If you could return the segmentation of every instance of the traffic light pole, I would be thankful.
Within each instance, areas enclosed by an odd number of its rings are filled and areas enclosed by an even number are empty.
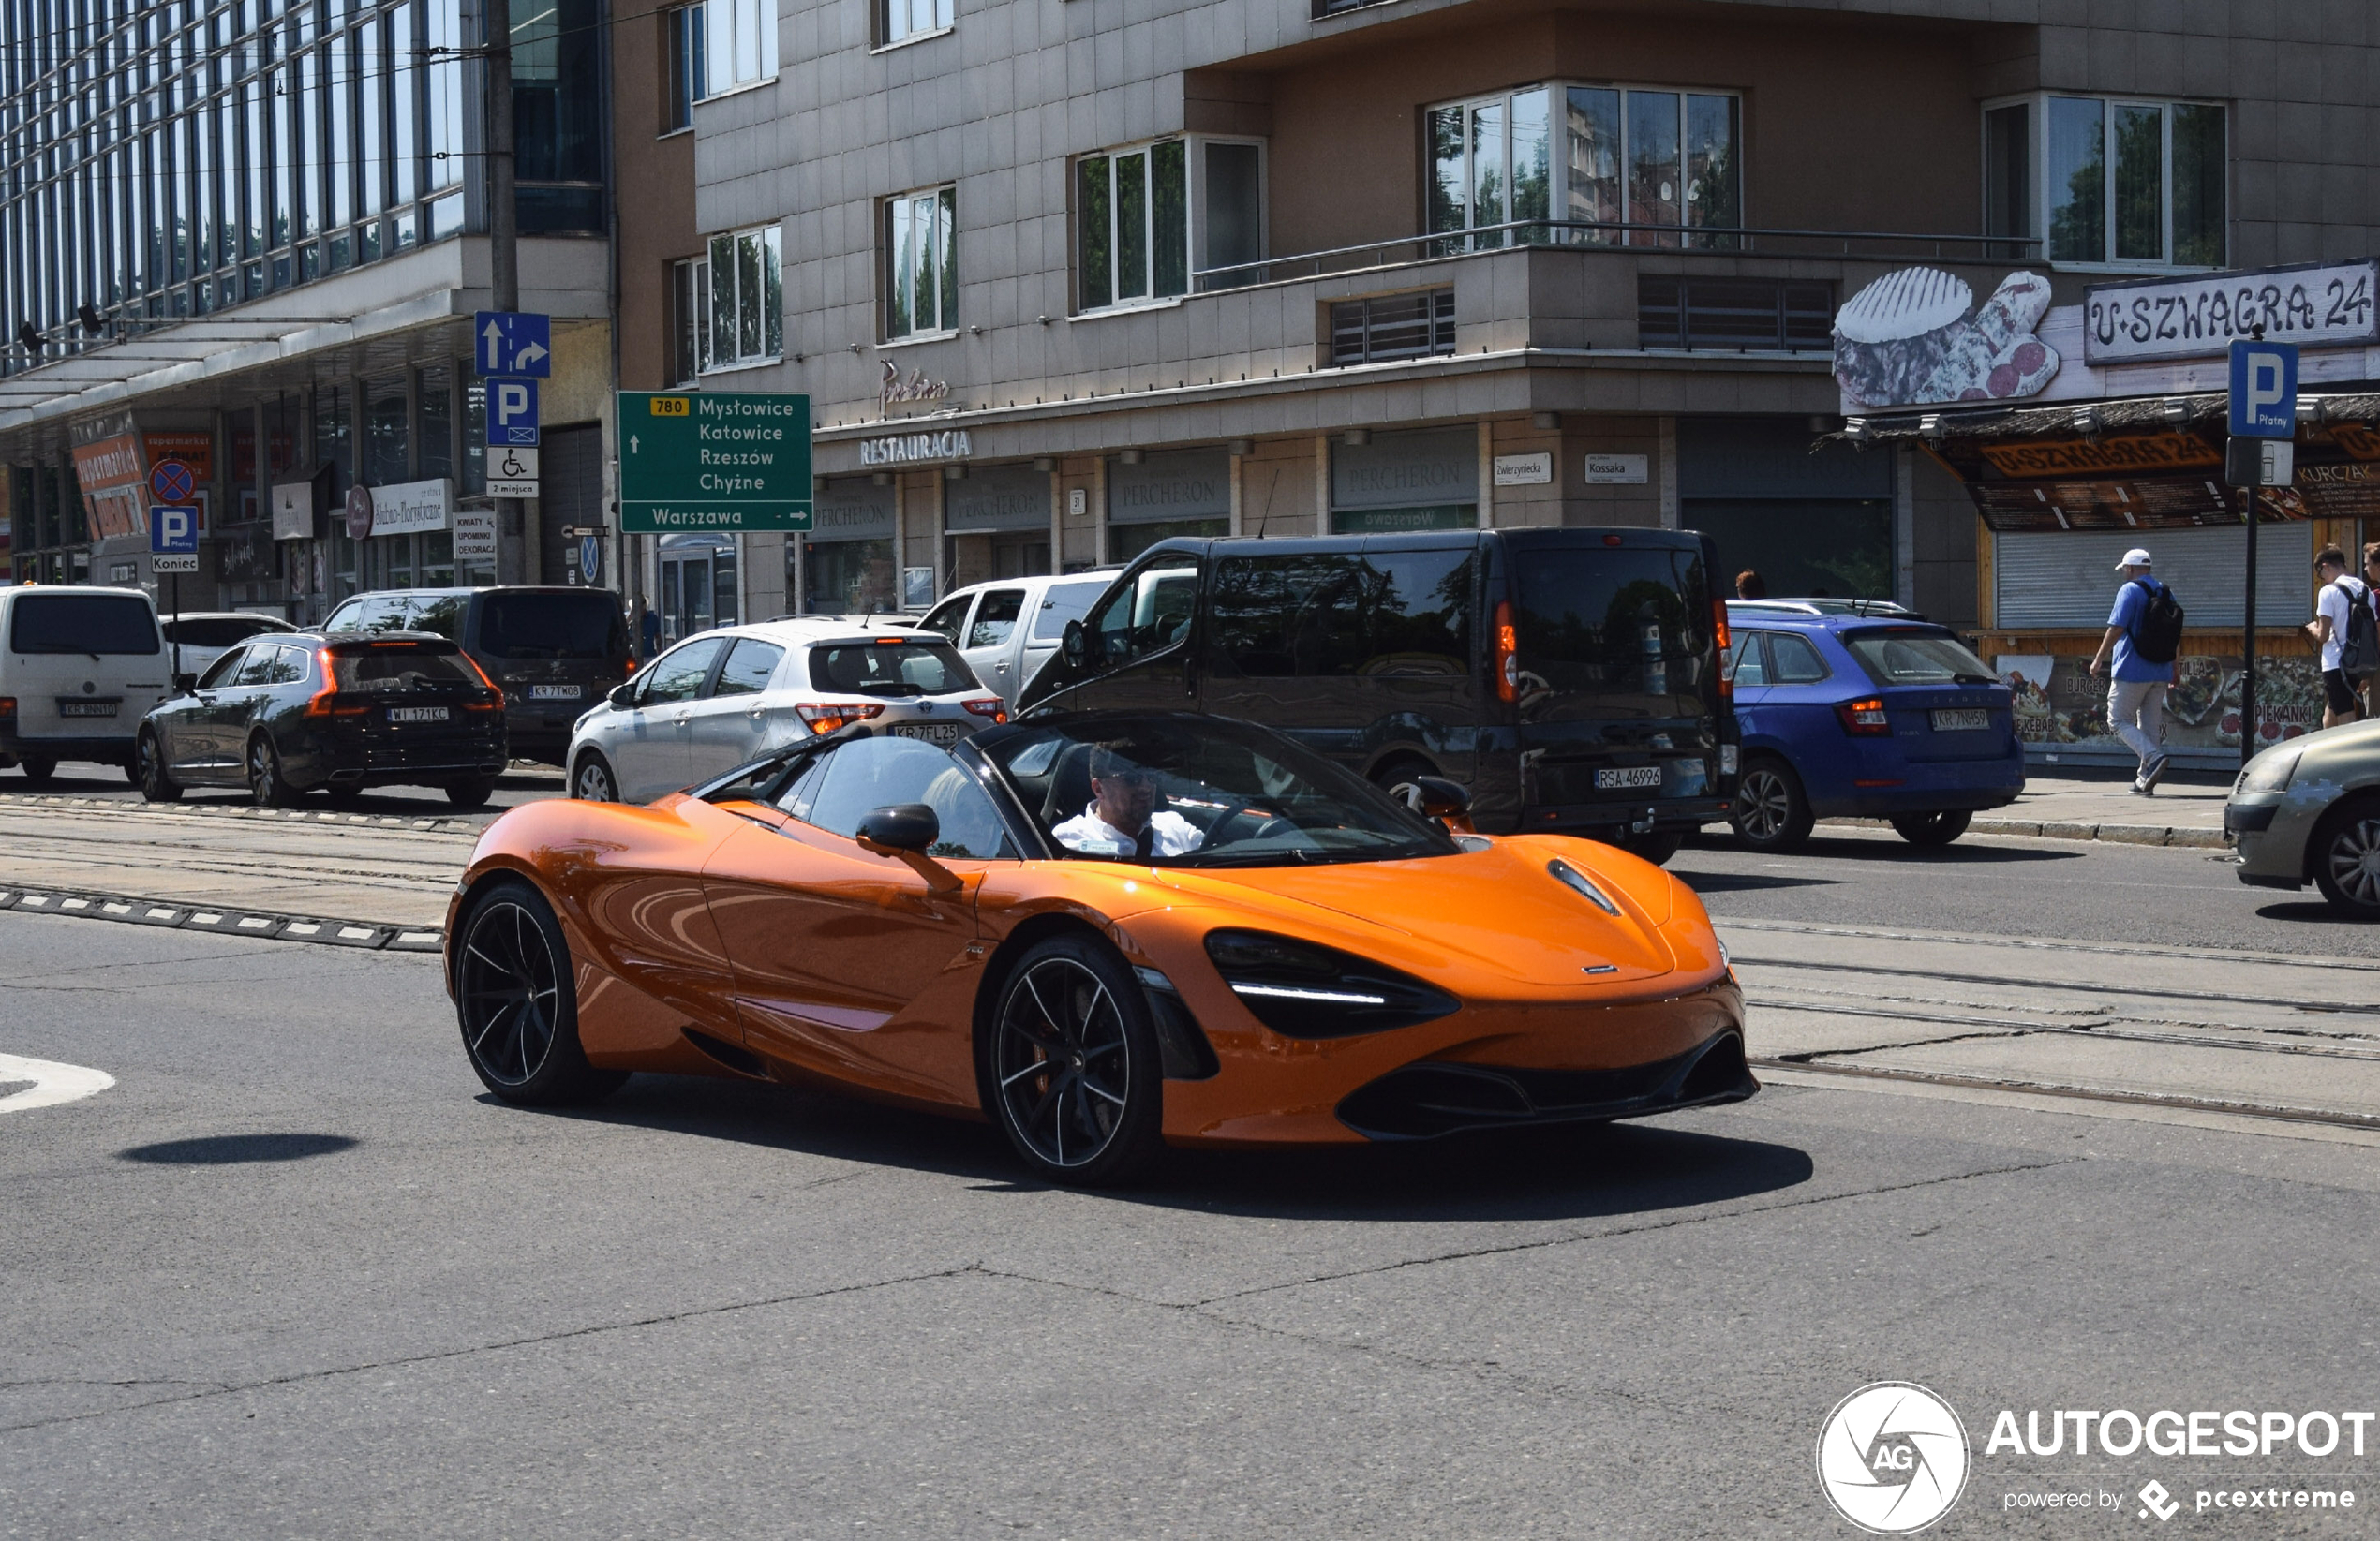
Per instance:
[[[485,185],[493,308],[503,313],[519,310],[518,253],[513,78],[511,64],[511,0],[483,0],[485,29],[486,131]],[[526,581],[524,509],[521,498],[496,498],[498,538],[498,583]]]
[[[2241,719],[2240,762],[2242,770],[2257,751],[2256,684],[2257,680],[2256,637],[2256,598],[2258,535],[2257,486],[2245,488],[2246,520],[2244,622],[2240,716]]]

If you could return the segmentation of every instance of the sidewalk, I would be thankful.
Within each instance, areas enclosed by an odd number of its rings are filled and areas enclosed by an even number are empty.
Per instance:
[[[2162,783],[2153,796],[2133,795],[2127,779],[2031,775],[2017,803],[1976,815],[1970,829],[1974,833],[2102,840],[2148,845],[2224,848],[2223,811],[2230,782],[2178,773]],[[1822,821],[1827,823],[1873,823],[1879,821],[1840,819]]]

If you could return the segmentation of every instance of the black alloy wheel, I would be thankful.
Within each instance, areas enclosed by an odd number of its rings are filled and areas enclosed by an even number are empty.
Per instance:
[[[459,808],[475,809],[484,807],[493,796],[497,784],[496,778],[491,777],[452,783],[445,788],[450,804]]]
[[[268,734],[260,732],[251,737],[246,753],[247,781],[254,804],[259,807],[288,808],[297,806],[301,795],[289,787],[283,776],[280,759]]]
[[[1807,840],[1815,821],[1797,777],[1782,760],[1765,756],[1748,761],[1741,775],[1730,822],[1739,841],[1756,851],[1779,852],[1796,850]]]
[[[2342,913],[2363,920],[2380,920],[2380,801],[2360,799],[2339,806],[2324,818],[2309,846],[2311,873],[2327,902]]]
[[[142,776],[136,748],[135,755],[122,763],[122,768],[129,784],[138,790],[142,784]]]
[[[1890,820],[1892,826],[1906,841],[1918,848],[1939,848],[1952,843],[1966,832],[1971,821],[1971,810],[1936,810],[1928,813],[1896,816]]]
[[[601,753],[590,750],[580,757],[571,779],[571,795],[573,799],[607,803],[619,801],[617,780],[608,763]]]
[[[40,757],[24,757],[20,760],[19,765],[27,782],[34,787],[46,787],[55,779],[57,761],[52,758]]]
[[[1683,848],[1684,835],[1674,832],[1649,831],[1643,833],[1624,833],[1615,837],[1612,843],[1638,857],[1656,866],[1663,866]]]
[[[179,801],[185,790],[172,780],[168,773],[159,737],[154,729],[145,729],[139,736],[136,746],[133,778],[146,803],[167,803]]]
[[[985,1091],[995,1117],[1019,1155],[1041,1175],[1059,1182],[1087,1186],[1121,1183],[1141,1171],[1161,1147],[1161,1070],[1145,999],[1131,972],[1106,943],[1087,937],[1061,935],[1032,947],[1006,977],[995,1014]]]
[[[506,1101],[528,1105],[573,1105],[599,1100],[625,1082],[626,1073],[592,1068],[587,1061],[577,1032],[575,992],[568,948],[553,911],[540,893],[524,879],[502,879],[475,898],[459,926],[453,955],[454,992],[462,1037],[473,1068],[491,1091]]]

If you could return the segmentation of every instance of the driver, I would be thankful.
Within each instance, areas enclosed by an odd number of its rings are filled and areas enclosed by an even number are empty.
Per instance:
[[[1056,840],[1069,849],[1085,854],[1137,859],[1176,856],[1197,849],[1204,833],[1182,815],[1156,809],[1157,776],[1107,745],[1094,745],[1091,756],[1091,784],[1095,799],[1082,813],[1056,825],[1051,832]]]

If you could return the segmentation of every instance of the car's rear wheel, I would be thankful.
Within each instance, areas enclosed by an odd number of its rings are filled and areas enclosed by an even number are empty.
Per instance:
[[[267,733],[260,733],[251,737],[247,751],[247,779],[253,802],[259,807],[288,808],[297,806],[302,795],[288,785],[277,751]]]
[[[1621,834],[1611,843],[1658,867],[1664,865],[1677,853],[1684,842],[1684,835],[1673,832],[1652,831],[1639,834]]]
[[[484,807],[492,797],[498,782],[495,778],[482,778],[449,784],[445,790],[451,804],[459,808],[473,809]]]
[[[572,775],[571,794],[574,799],[598,802],[619,802],[617,778],[606,759],[599,751],[589,750],[580,757]]]
[[[2309,848],[2313,876],[2323,896],[2336,911],[2362,920],[2380,920],[2380,800],[2360,798],[2342,805],[2324,817]]]
[[[154,730],[141,732],[136,745],[134,779],[145,802],[166,804],[182,798],[184,789],[171,778],[159,737]]]
[[[1044,1178],[1074,1185],[1093,1186],[1125,1182],[1144,1168],[1161,1148],[1162,1074],[1144,995],[1121,957],[1103,942],[1085,936],[1058,936],[1034,945],[1007,974],[994,1012],[985,1093],[996,1119],[1021,1158]]]
[[[334,783],[323,788],[326,796],[333,806],[340,808],[350,808],[359,803],[364,793],[364,789],[358,785]]]
[[[52,783],[55,778],[57,763],[56,759],[42,757],[24,757],[20,760],[19,765],[27,782],[36,787],[43,787]]]
[[[457,927],[454,969],[454,997],[463,1041],[474,1070],[490,1090],[504,1101],[529,1105],[573,1105],[596,1101],[620,1087],[627,1074],[589,1066],[578,1037],[574,983],[568,946],[550,905],[526,880],[504,878],[477,895]]]
[[[1798,778],[1784,761],[1764,755],[1748,761],[1742,771],[1730,822],[1739,841],[1753,850],[1775,852],[1795,850],[1807,840],[1815,819]]]
[[[1936,810],[1931,812],[1893,817],[1890,822],[1895,830],[1909,843],[1921,848],[1934,848],[1949,845],[1964,834],[1971,822],[1972,810]]]

